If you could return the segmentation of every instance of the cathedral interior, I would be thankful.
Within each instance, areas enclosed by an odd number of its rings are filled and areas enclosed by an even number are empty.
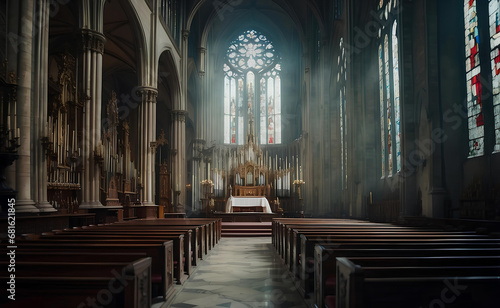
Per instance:
[[[1,307],[110,307],[114,308],[259,307],[493,307],[499,303],[500,269],[500,0],[0,0],[0,252],[11,259],[2,262],[0,300]]]
[[[230,1],[178,0],[90,0],[18,1],[2,0],[0,21],[1,93],[1,181],[2,213],[7,214],[7,200],[14,198],[16,216],[42,216],[98,213],[103,221],[141,216],[164,216],[167,212],[202,218],[224,211],[230,196],[261,196],[269,202],[272,212],[284,217],[320,217],[364,219],[389,223],[409,219],[431,219],[498,220],[500,216],[500,71],[498,2],[490,1],[333,0],[234,0]]]

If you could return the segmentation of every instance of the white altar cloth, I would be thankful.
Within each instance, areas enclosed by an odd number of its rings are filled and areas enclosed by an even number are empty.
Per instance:
[[[263,208],[263,212],[266,213],[272,213],[268,200],[264,197],[234,197],[232,196],[227,200],[226,205],[226,213],[232,213],[233,211],[233,207],[254,207],[259,206]]]

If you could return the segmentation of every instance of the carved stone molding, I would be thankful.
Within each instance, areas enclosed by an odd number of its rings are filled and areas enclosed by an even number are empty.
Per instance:
[[[190,32],[189,30],[182,30],[182,35],[184,40],[187,40],[189,36]]]
[[[158,90],[156,88],[145,86],[141,87],[139,87],[136,93],[146,99],[145,100],[145,101],[151,103],[157,103],[156,98],[158,94]]]
[[[81,49],[84,51],[92,50],[102,54],[104,53],[104,46],[106,42],[106,38],[105,37],[102,33],[88,29],[81,29]]]
[[[186,116],[188,112],[184,110],[173,110],[172,113],[174,122],[175,121],[185,122],[186,120]]]

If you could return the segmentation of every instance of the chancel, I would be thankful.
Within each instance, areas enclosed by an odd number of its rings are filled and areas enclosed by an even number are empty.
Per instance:
[[[104,307],[338,307],[429,307],[433,306],[486,307],[498,305],[500,254],[500,4],[499,0],[331,0],[138,0],[0,0],[0,233],[5,244],[0,251],[11,259],[0,272],[6,287],[0,293],[1,307],[77,307],[98,305]],[[131,282],[126,288],[108,288],[120,272]]]

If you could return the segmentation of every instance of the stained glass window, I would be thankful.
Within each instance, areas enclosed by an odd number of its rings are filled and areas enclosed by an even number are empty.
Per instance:
[[[500,8],[500,4],[498,0],[489,0],[489,22],[490,36],[491,58],[492,79],[494,120],[495,136],[495,144],[494,151],[500,151],[500,82],[500,22],[499,18]]]
[[[397,21],[394,21],[392,31],[392,47],[393,71],[394,111],[395,133],[395,139],[396,143],[395,145],[396,167],[398,171],[401,170],[401,131],[400,108],[400,96],[399,73],[399,58],[398,49],[397,26]]]
[[[398,1],[392,0],[380,0],[378,8],[379,16],[384,22],[378,36],[379,42],[378,54],[379,66],[380,121],[381,133],[381,177],[390,176],[401,170],[401,126],[400,103],[399,62],[398,31],[397,14],[394,13],[394,9],[397,8]]]
[[[347,61],[345,51],[344,41],[341,37],[339,47],[338,66],[337,83],[339,87],[339,96],[340,132],[341,154],[341,163],[342,187],[347,189],[347,137],[346,114],[346,91],[347,71],[346,73],[347,65]]]
[[[390,63],[389,58],[389,40],[387,35],[385,35],[384,44],[384,66],[385,76],[386,98],[386,102],[385,109],[386,107],[387,135],[387,144],[388,166],[388,174],[392,175],[393,168],[392,149],[393,146],[392,141],[392,124],[391,119],[392,115],[391,96],[390,90],[391,82],[391,73],[389,67]]]
[[[250,117],[253,117],[254,127],[257,131],[252,132],[262,144],[281,144],[281,86],[279,57],[272,42],[264,35],[254,30],[247,30],[231,43],[227,51],[224,66],[225,78],[236,80],[237,76],[241,76],[238,80],[238,87],[235,94],[236,103],[235,112],[233,116],[238,122],[233,125],[231,114],[225,112],[232,109],[225,104],[231,104],[231,98],[225,94],[224,101],[225,118],[224,129],[224,142],[232,144],[242,144],[249,129],[248,124]],[[231,84],[225,81],[224,85],[226,94],[226,86],[232,88]]]
[[[383,56],[382,45],[379,45],[379,82],[380,104],[380,113],[381,135],[381,168],[382,176],[385,176],[385,159],[386,161],[385,152],[385,113],[384,90],[384,75]]]
[[[468,123],[469,137],[469,157],[483,155],[484,151],[484,125],[482,108],[481,87],[480,76],[479,39],[478,20],[475,0],[465,0],[464,7],[465,37],[466,61],[466,74],[467,96]]]

